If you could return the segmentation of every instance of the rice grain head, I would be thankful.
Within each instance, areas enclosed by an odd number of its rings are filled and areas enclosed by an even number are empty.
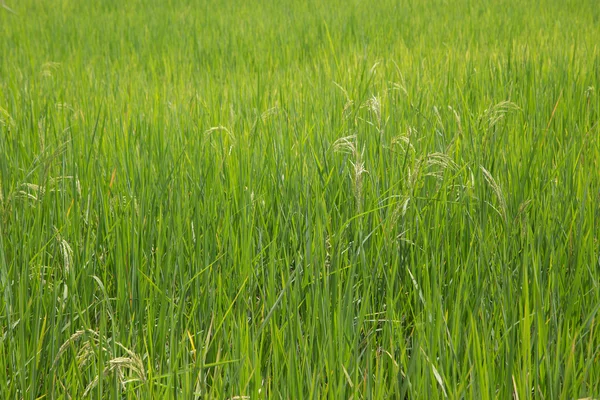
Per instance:
[[[507,220],[507,208],[505,199],[502,191],[500,187],[489,171],[480,165],[480,169],[481,169],[484,175],[485,180],[492,189],[496,196],[499,204],[500,209],[499,212],[505,223]]]

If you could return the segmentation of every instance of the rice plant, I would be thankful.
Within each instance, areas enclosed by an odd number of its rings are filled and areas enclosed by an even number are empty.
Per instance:
[[[92,3],[74,0],[3,0],[0,5],[0,377],[0,398],[13,399],[323,399],[600,399],[600,174],[600,8],[595,0],[484,1],[404,0],[359,1],[103,0]]]

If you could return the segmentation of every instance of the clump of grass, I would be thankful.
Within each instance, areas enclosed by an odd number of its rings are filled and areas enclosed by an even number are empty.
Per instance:
[[[597,398],[600,392],[598,217],[600,144],[599,50],[600,10],[594,0],[478,3],[470,1],[440,2],[280,1],[270,4],[254,1],[101,2],[91,5],[71,0],[6,0],[0,4],[0,372],[0,398],[168,398],[402,398],[539,398],[548,399]]]

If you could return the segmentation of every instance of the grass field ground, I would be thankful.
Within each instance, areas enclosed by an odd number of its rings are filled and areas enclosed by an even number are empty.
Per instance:
[[[3,0],[0,10],[0,397],[7,399],[190,399],[194,398],[557,399],[600,398],[600,215],[600,6],[596,0],[411,1],[103,0]]]

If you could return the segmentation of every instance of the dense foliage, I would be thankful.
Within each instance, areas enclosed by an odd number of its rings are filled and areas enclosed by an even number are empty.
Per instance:
[[[600,266],[598,257],[600,225],[600,8],[595,0],[480,1],[402,0],[361,1],[107,0],[7,0],[0,4],[0,376],[0,397],[7,399],[118,399],[265,398],[566,399],[600,397]]]

